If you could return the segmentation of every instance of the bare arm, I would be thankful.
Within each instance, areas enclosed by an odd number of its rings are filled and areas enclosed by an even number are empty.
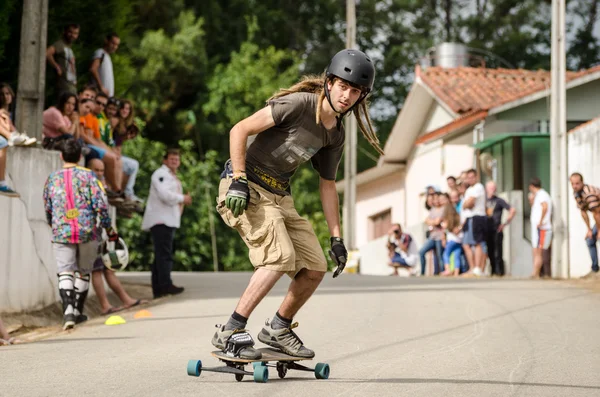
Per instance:
[[[581,215],[583,219],[585,224],[586,224],[588,231],[591,231],[590,224],[589,216],[586,210],[581,210]]]
[[[101,81],[98,70],[100,66],[100,58],[95,58],[92,62],[89,70],[101,91],[106,93]]]
[[[510,223],[516,214],[516,209],[513,207],[511,207],[509,211],[509,214],[506,221],[506,224],[510,224]]]
[[[324,214],[327,222],[330,234],[333,237],[340,237],[341,235],[339,207],[339,197],[336,188],[335,181],[320,178],[319,190]]]
[[[57,73],[60,77],[62,74],[62,70],[59,64],[55,61],[54,56],[56,52],[55,46],[51,45],[53,46],[48,47],[46,51],[46,56],[47,60],[53,67],[57,72]]]
[[[546,202],[542,202],[541,204],[542,208],[542,212],[540,222],[538,225],[538,227],[542,224],[543,220],[544,219],[548,209],[548,205]]]
[[[462,208],[469,209],[474,207],[475,205],[475,197],[468,197],[464,202],[462,206]]]
[[[267,106],[245,119],[237,123],[230,132],[230,156],[234,175],[238,174],[245,173],[246,149],[247,140],[249,136],[257,134],[275,125],[275,122],[272,115],[271,107]]]

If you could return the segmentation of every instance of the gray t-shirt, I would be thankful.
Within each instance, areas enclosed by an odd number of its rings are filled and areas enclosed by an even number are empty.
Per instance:
[[[93,56],[92,60],[100,59],[100,65],[98,71],[100,79],[104,88],[108,90],[108,97],[114,97],[114,81],[113,66],[111,58],[109,54],[102,48],[96,50]]]
[[[338,167],[344,148],[344,129],[339,130],[335,127],[328,130],[320,123],[316,123],[317,94],[309,93],[294,93],[270,101],[275,126],[249,138],[246,156],[246,171],[249,180],[258,184],[273,193],[280,195],[290,195],[290,178],[299,166],[309,160],[322,178],[329,180],[335,180]]]
[[[63,72],[61,78],[73,84],[77,84],[76,67],[76,62],[74,53],[70,45],[66,44],[63,39],[61,39],[52,44],[55,49],[55,53],[54,58],[61,68]]]

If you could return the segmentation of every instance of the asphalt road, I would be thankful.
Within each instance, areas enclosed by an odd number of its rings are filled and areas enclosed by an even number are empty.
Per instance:
[[[174,275],[175,282],[186,287],[185,293],[149,307],[154,317],[134,320],[134,311],[123,314],[126,325],[105,326],[102,318],[94,319],[73,331],[37,342],[0,348],[0,396],[220,396],[478,396],[600,396],[600,293],[570,283],[553,281],[371,277],[348,275],[333,280],[330,273],[315,295],[294,320],[301,324],[296,330],[307,346],[318,353],[309,365],[326,361],[331,367],[330,380],[316,380],[312,373],[292,371],[282,381],[272,368],[268,384],[255,384],[249,376],[238,384],[232,375],[205,372],[198,378],[185,374],[188,359],[202,359],[204,366],[215,366],[219,362],[210,355],[214,324],[226,321],[250,277],[250,273],[207,274],[185,274]],[[256,310],[247,326],[255,336],[266,319],[273,316],[290,280],[283,278]],[[148,274],[131,274],[122,276],[127,281],[148,281]]]

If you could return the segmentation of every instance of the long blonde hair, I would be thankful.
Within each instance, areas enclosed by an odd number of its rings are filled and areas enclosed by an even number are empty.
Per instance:
[[[322,75],[305,75],[299,82],[288,88],[281,89],[266,101],[268,102],[272,100],[294,93],[303,92],[313,93],[318,95],[318,99],[316,113],[316,123],[319,124],[321,120],[320,119],[323,101],[326,97],[324,89],[324,82],[326,77],[323,73]],[[358,126],[361,131],[364,138],[383,156],[384,152],[380,145],[379,140],[373,128],[368,109],[368,103],[365,97],[353,110]],[[335,82],[335,77],[330,81]]]

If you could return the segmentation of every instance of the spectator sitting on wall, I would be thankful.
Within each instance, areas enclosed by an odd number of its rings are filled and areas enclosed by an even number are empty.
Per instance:
[[[132,298],[125,290],[116,275],[112,270],[106,268],[103,263],[101,258],[97,257],[94,263],[92,271],[92,283],[101,307],[101,313],[104,315],[110,314],[142,304],[147,303],[146,300]],[[96,176],[101,183],[104,183],[104,163],[98,159],[92,159],[87,166]],[[104,286],[103,276],[111,290],[116,294],[124,306],[116,308],[112,306],[108,300]]]
[[[10,130],[9,128],[10,136],[8,142],[9,146],[29,146],[34,145],[37,141],[37,139],[28,137],[25,133],[19,133],[16,129],[14,123],[14,110],[15,94],[11,87],[6,83],[0,83],[0,110],[2,110],[9,114]]]
[[[388,241],[387,245],[390,259],[389,265],[394,269],[393,275],[398,275],[398,268],[405,268],[412,275],[415,268],[414,267],[418,262],[418,250],[414,241],[410,235],[402,232],[401,224],[395,223],[388,233]]]
[[[134,202],[135,211],[143,213],[142,200],[135,195],[134,190],[137,174],[139,170],[139,162],[132,158],[122,155],[122,146],[125,141],[133,139],[138,135],[139,130],[134,121],[135,117],[133,103],[128,100],[119,101],[119,107],[117,115],[117,123],[113,129],[115,145],[114,149],[121,157],[123,165],[124,180],[123,185],[124,199],[129,202]]]
[[[109,97],[113,97],[115,94],[113,66],[112,60],[110,54],[114,53],[118,48],[120,44],[120,39],[116,33],[111,33],[105,37],[103,48],[98,49],[94,52],[93,59],[90,68],[93,80],[92,82],[97,86],[100,92],[102,92]]]
[[[11,197],[19,197],[19,194],[14,190],[8,186],[5,176],[6,172],[7,154],[8,143],[10,138],[10,118],[8,114],[5,110],[0,110],[0,195]]]
[[[69,24],[64,27],[63,37],[47,48],[46,53],[47,60],[56,72],[57,78],[56,93],[57,97],[66,92],[77,94],[77,79],[75,55],[71,47],[79,36],[80,28],[78,24]]]
[[[106,165],[106,177],[108,184],[107,193],[110,203],[118,204],[123,201],[121,196],[122,180],[122,173],[123,165],[119,154],[113,150],[114,141],[112,138],[112,131],[109,120],[105,113],[105,110],[108,104],[108,96],[101,92],[96,95],[96,103],[95,114],[98,120],[100,137],[98,146],[94,145],[92,147],[100,153],[100,157]]]
[[[65,92],[60,96],[56,107],[52,106],[43,112],[43,132],[44,138],[42,144],[45,149],[51,150],[58,149],[57,145],[62,141],[71,138],[80,139],[80,126],[78,110],[78,100],[76,95],[69,92]]]

